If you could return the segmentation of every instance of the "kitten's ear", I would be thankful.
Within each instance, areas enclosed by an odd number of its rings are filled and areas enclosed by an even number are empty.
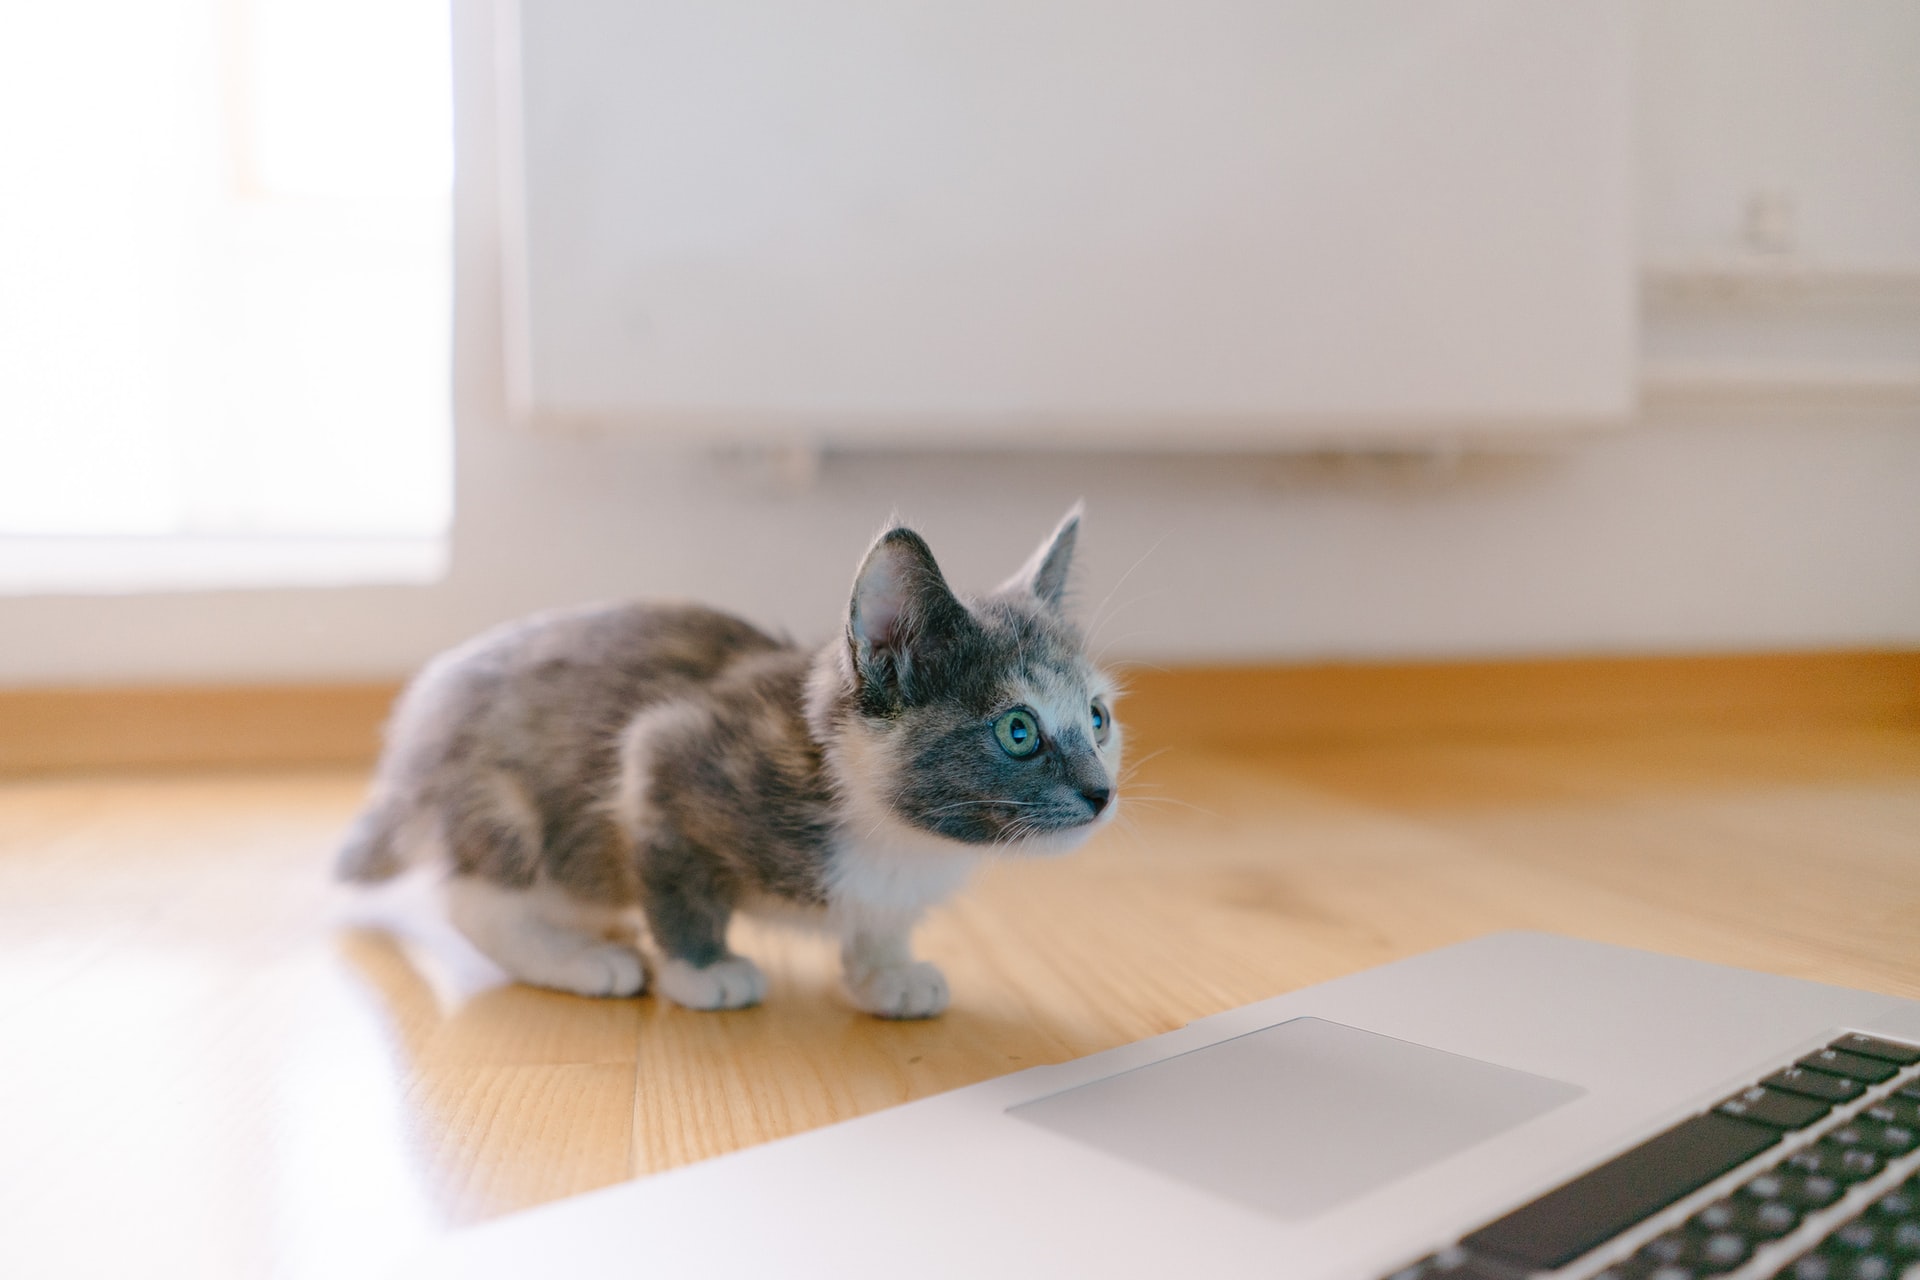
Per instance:
[[[876,684],[891,691],[907,692],[914,678],[952,640],[973,627],[972,616],[950,591],[927,543],[911,529],[896,527],[881,535],[869,551],[856,578],[849,609],[848,639],[855,670],[863,684]]]
[[[1049,538],[1042,543],[1023,567],[1000,588],[1002,592],[1028,592],[1057,613],[1063,606],[1084,503],[1075,503]]]

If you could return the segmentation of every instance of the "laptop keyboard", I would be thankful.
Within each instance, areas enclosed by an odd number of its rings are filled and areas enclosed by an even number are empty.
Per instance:
[[[1920,1280],[1920,1047],[1856,1033],[1842,1037],[1717,1104],[1386,1278],[1390,1280],[1512,1280],[1542,1272],[1594,1280]],[[1774,1155],[1679,1222],[1668,1221],[1682,1201],[1771,1151]]]

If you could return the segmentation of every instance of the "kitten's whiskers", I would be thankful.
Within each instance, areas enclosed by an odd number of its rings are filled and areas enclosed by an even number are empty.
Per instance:
[[[1164,535],[1152,544],[1121,576],[1096,608],[1088,626],[1089,638],[1096,637],[1100,628],[1121,610],[1139,602],[1137,598],[1117,608],[1103,619],[1101,615],[1118,591],[1144,562],[1159,549],[1165,539]]]

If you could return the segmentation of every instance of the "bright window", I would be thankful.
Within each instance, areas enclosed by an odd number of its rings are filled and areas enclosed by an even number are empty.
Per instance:
[[[66,0],[0,10],[0,542],[0,590],[90,585],[85,540],[122,551],[169,542],[202,567],[152,585],[221,585],[207,558],[251,564],[234,581],[275,581],[271,543],[294,547],[292,581],[306,580],[328,540],[348,544],[346,577],[381,577],[371,545],[406,547],[392,576],[418,577],[434,568],[419,548],[445,536],[452,502],[449,397],[451,126],[447,0]]]

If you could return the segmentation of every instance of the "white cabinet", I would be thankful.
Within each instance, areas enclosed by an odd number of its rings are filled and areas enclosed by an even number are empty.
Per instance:
[[[508,47],[508,342],[517,407],[536,424],[590,423],[719,439],[802,439],[838,445],[1211,448],[1550,431],[1622,420],[1633,410],[1636,363],[1632,110],[1633,7],[1624,0],[575,0],[525,0]]]

